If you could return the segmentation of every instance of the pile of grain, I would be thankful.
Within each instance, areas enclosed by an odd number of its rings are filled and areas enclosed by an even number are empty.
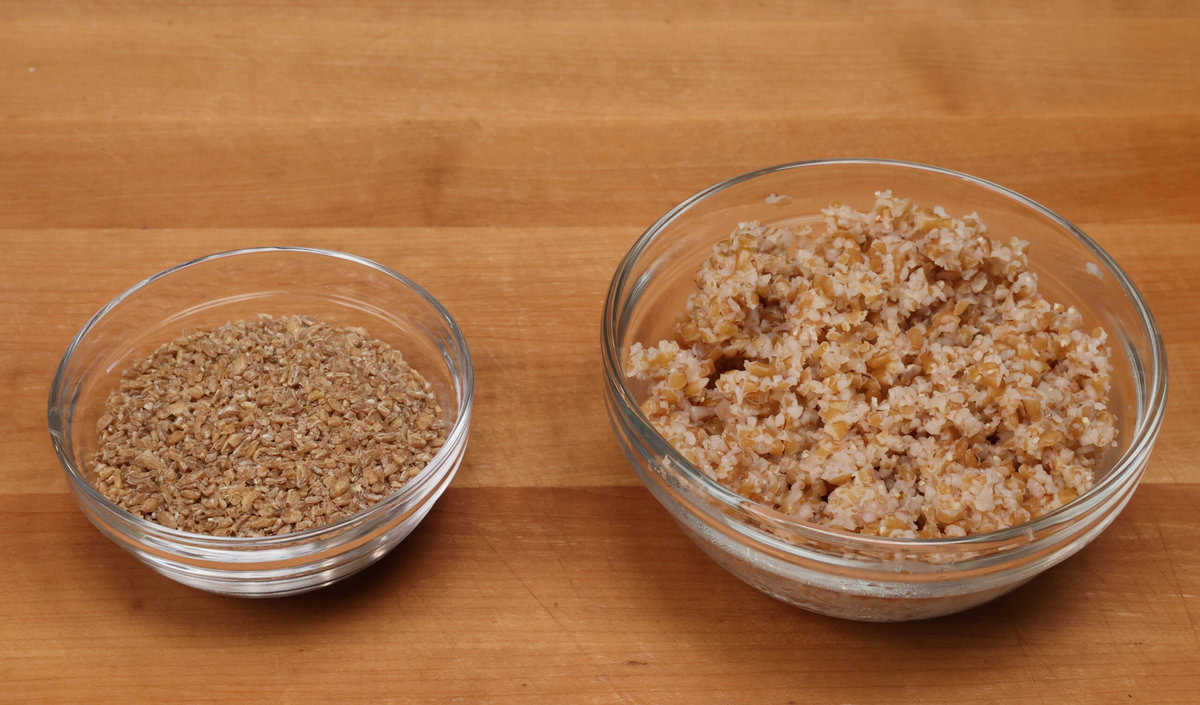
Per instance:
[[[187,335],[161,347],[126,371],[99,421],[99,447],[89,463],[93,483],[106,497],[132,513],[171,528],[219,536],[257,536],[290,533],[335,522],[372,505],[398,489],[429,462],[446,439],[441,407],[429,384],[394,349],[358,328],[338,328],[301,316],[273,319],[266,316]]]
[[[1024,241],[992,242],[978,217],[951,218],[942,208],[926,209],[882,191],[869,213],[835,205],[825,210],[823,233],[742,223],[714,249],[697,274],[696,287],[671,339],[629,349],[628,373],[651,384],[642,410],[665,438],[702,471],[739,494],[802,520],[861,533],[903,537],[961,536],[1014,526],[1069,502],[1092,485],[1094,468],[1115,438],[1115,419],[1107,407],[1111,370],[1105,330],[1085,331],[1079,311],[1045,300],[1028,265]]]

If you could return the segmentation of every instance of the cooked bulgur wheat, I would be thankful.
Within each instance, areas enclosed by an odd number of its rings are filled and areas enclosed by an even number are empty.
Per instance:
[[[1105,330],[1084,331],[1079,311],[1044,299],[1028,266],[1025,241],[992,242],[977,214],[952,219],[941,207],[925,210],[884,190],[869,213],[838,204],[825,209],[823,233],[742,222],[703,264],[672,338],[648,347],[636,342],[630,349],[627,373],[650,383],[643,412],[674,447],[704,472],[738,494],[802,520],[864,534],[909,537],[961,536],[1014,526],[1067,503],[1092,486],[1094,469],[1115,437],[1115,419],[1107,407],[1111,370]]]
[[[428,382],[406,363],[401,353],[357,328],[338,328],[300,315],[276,319],[264,316],[256,320],[229,323],[213,330],[190,333],[161,347],[126,370],[98,422],[98,451],[91,457],[92,481],[107,498],[134,514],[171,528],[219,536],[258,536],[282,534],[330,524],[372,505],[401,487],[430,461],[446,438],[442,410]]]

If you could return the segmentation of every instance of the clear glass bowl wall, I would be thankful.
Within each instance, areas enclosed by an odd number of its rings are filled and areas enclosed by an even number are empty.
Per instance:
[[[637,474],[694,541],[718,563],[759,590],[809,610],[850,619],[888,621],[929,617],[962,610],[1007,592],[1079,550],[1111,523],[1138,485],[1162,419],[1166,386],[1166,363],[1159,332],[1140,294],[1112,259],[1086,235],[1053,212],[1009,190],[967,175],[922,165],[874,160],[838,160],[782,165],[725,181],[683,202],[647,230],[622,261],[609,288],[603,319],[603,349],[606,402],[616,436]],[[836,201],[867,210],[881,188],[927,206],[942,205],[955,217],[977,211],[997,240],[1017,236],[1032,243],[1028,252],[1042,291],[1049,299],[1077,306],[1091,325],[1103,325],[1110,334],[1114,366],[1111,405],[1119,417],[1119,443],[1107,456],[1091,490],[1063,508],[1014,529],[958,539],[892,539],[854,535],[801,523],[736,495],[705,476],[658,435],[638,408],[647,390],[622,374],[623,356],[632,342],[652,343],[668,336],[693,286],[693,276],[715,242],[726,237],[739,221],[820,225],[820,209]]]
[[[453,319],[441,305],[411,280],[368,260],[340,253],[300,248],[262,248],[217,254],[175,267],[139,283],[102,309],[81,329],[63,357],[52,385],[47,414],[51,438],[76,500],[88,519],[105,535],[162,574],[193,587],[220,593],[249,596],[277,596],[313,590],[345,577],[378,560],[412,531],[452,480],[466,448],[474,389],[473,369],[467,344]],[[400,490],[378,504],[334,525],[275,537],[253,538],[210,537],[170,529],[127,513],[100,495],[88,481],[86,463],[96,446],[98,417],[123,368],[186,331],[259,316],[305,314],[338,326],[360,326],[397,349],[432,384],[443,408],[449,438],[430,464]]]

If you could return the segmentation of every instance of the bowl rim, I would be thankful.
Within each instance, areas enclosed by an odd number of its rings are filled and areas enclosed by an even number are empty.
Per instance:
[[[1070,522],[1096,508],[1140,471],[1142,461],[1148,456],[1164,419],[1167,386],[1167,361],[1161,332],[1141,293],[1112,257],[1082,230],[1051,209],[1018,192],[988,180],[951,169],[912,161],[854,157],[787,162],[740,174],[698,191],[667,211],[636,240],[619,263],[606,294],[602,324],[602,353],[606,383],[621,410],[639,435],[671,468],[719,503],[738,512],[749,512],[788,529],[801,540],[854,544],[865,549],[898,550],[942,547],[971,548],[1023,539],[1064,522]],[[625,328],[632,307],[618,300],[630,278],[634,265],[667,226],[710,197],[722,191],[766,175],[796,169],[857,165],[894,168],[935,174],[965,181],[996,193],[1051,221],[1083,244],[1109,272],[1133,306],[1149,342],[1148,361],[1129,350],[1134,376],[1146,378],[1146,404],[1133,430],[1133,438],[1128,448],[1113,464],[1113,470],[1082,495],[1059,508],[1018,525],[1005,529],[960,537],[918,538],[870,536],[804,522],[737,494],[703,473],[661,436],[645,416],[625,384],[617,331]],[[810,551],[743,522],[737,522],[739,532],[781,551],[808,555]]]
[[[47,422],[53,447],[60,464],[75,488],[93,504],[135,527],[144,534],[216,550],[224,548],[242,550],[256,548],[267,549],[313,543],[356,527],[381,515],[386,517],[390,508],[421,494],[431,479],[454,467],[453,457],[465,442],[469,427],[475,391],[475,376],[473,362],[466,339],[454,318],[438,300],[413,280],[373,260],[349,253],[328,249],[294,246],[262,246],[216,252],[179,263],[143,279],[119,294],[94,313],[72,338],[56,368],[47,403]],[[279,253],[309,255],[337,259],[372,269],[394,279],[424,300],[448,327],[454,347],[462,354],[462,366],[451,365],[458,399],[456,417],[441,447],[431,460],[399,489],[370,506],[336,522],[296,532],[258,537],[218,536],[173,529],[135,515],[112,502],[87,481],[80,469],[69,457],[66,450],[71,444],[61,415],[75,402],[65,393],[66,373],[75,351],[96,325],[127,299],[157,281],[189,268],[221,260],[253,255]]]

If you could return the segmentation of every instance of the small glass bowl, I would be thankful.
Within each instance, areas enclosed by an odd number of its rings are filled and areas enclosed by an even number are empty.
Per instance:
[[[467,443],[474,391],[474,372],[466,341],[451,315],[415,282],[370,260],[343,253],[305,248],[269,247],[219,253],[181,264],[140,282],[107,304],[85,324],[69,345],[57,369],[48,401],[48,422],[51,439],[74,496],[87,518],[107,537],[165,576],[193,587],[223,594],[257,597],[290,595],[320,588],[355,573],[382,557],[416,527],[451,481],[462,461]],[[174,530],[132,515],[103,497],[87,480],[85,464],[97,444],[96,422],[124,367],[185,332],[258,316],[304,314],[338,326],[360,326],[397,349],[431,383],[443,407],[448,434],[444,445],[426,467],[394,494],[349,518],[321,528],[271,537],[217,537]]]
[[[791,163],[745,174],[710,187],[670,210],[636,241],[615,272],[605,303],[602,338],[606,404],[617,439],[639,477],[702,550],[733,574],[769,595],[817,613],[865,621],[897,621],[931,617],[961,611],[1003,594],[1075,553],[1101,533],[1124,507],[1140,481],[1163,418],[1167,378],[1166,359],[1159,329],[1140,294],[1119,266],[1088,236],[1049,209],[1008,189],[965,174],[919,164],[879,160],[855,159]],[[1013,235],[1031,242],[1029,257],[1043,293],[1051,300],[1076,305],[1091,325],[1103,325],[1109,332],[1114,365],[1111,407],[1118,417],[1119,439],[1098,470],[1094,487],[1072,502],[1023,525],[991,533],[951,539],[905,539],[865,536],[807,524],[737,495],[703,474],[658,434],[639,408],[647,389],[623,375],[623,362],[631,342],[651,344],[668,336],[693,286],[693,277],[714,243],[726,237],[739,221],[820,225],[820,209],[835,201],[869,209],[873,192],[886,188],[926,206],[940,205],[956,216],[977,211],[994,236],[1006,240]]]

